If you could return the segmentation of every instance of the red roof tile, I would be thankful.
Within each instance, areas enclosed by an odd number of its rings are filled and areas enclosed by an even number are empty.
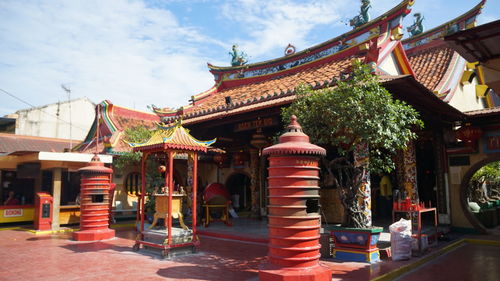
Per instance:
[[[98,153],[106,152],[105,151],[104,137],[111,147],[113,152],[127,152],[132,150],[127,144],[123,142],[123,131],[129,128],[141,126],[151,129],[155,128],[157,122],[161,121],[155,113],[149,113],[131,109],[115,105],[108,101],[104,101],[99,106],[101,112],[100,114],[100,131],[99,136],[100,138],[97,150]],[[95,134],[97,121],[95,120],[89,133],[85,141],[78,145],[75,149],[77,151],[87,153],[92,153],[96,152]]]
[[[296,87],[303,83],[308,84],[314,87],[322,87],[331,85],[333,79],[338,79],[341,73],[347,71],[351,65],[351,61],[357,56],[350,56],[350,57],[334,60],[324,64],[294,73],[267,80],[257,83],[244,85],[232,88],[221,90],[204,99],[202,103],[195,105],[185,116],[185,123],[192,123],[195,117],[208,114],[212,115],[220,111],[223,115],[227,115],[228,111],[235,112],[240,112],[248,108],[255,109],[283,103],[285,99],[287,104],[293,99],[283,97],[291,95]],[[231,104],[226,105],[226,97],[231,97]]]
[[[435,91],[440,83],[446,76],[448,70],[453,59],[457,54],[450,48],[445,45],[440,45],[435,47],[424,49],[408,54],[409,61],[416,75],[417,80],[424,85],[431,91]]]

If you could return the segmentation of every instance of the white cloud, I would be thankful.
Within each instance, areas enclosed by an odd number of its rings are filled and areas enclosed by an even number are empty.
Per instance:
[[[72,87],[74,97],[89,96],[95,103],[107,99],[117,104],[145,110],[147,104],[155,103],[161,105],[178,106],[186,104],[189,96],[207,89],[213,84],[213,77],[208,73],[205,63],[208,59],[203,54],[203,45],[220,46],[224,45],[214,39],[205,37],[195,28],[181,26],[174,15],[168,10],[149,7],[139,1],[112,0],[102,1],[13,1],[0,2],[0,37],[3,41],[0,45],[0,87],[10,92],[34,105],[42,105],[65,99],[65,94],[60,87],[61,82]],[[3,94],[2,99],[2,115],[27,107]]]
[[[231,1],[223,5],[222,11],[224,16],[230,20],[237,22],[243,25],[244,27],[240,38],[234,38],[243,50],[252,50],[252,55],[259,56],[268,53],[276,48],[283,49],[290,43],[294,44],[300,49],[309,47],[311,42],[307,40],[309,34],[311,30],[320,25],[331,25],[332,28],[341,25],[341,11],[346,8],[351,1],[344,0],[340,1],[332,1],[328,0],[320,1],[297,1],[287,0],[269,1],[247,0]]]

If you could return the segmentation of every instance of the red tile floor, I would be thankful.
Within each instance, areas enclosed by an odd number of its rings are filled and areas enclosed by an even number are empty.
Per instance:
[[[0,265],[0,280],[173,280],[258,280],[258,266],[264,262],[267,249],[265,243],[236,241],[205,236],[201,236],[201,247],[199,252],[195,254],[175,257],[170,260],[162,260],[159,256],[145,251],[132,252],[135,233],[132,229],[122,229],[117,231],[117,238],[95,243],[78,242],[70,240],[72,234],[36,235],[21,229],[10,230],[0,230],[0,251],[3,255]],[[398,280],[499,280],[500,247],[465,243],[446,254],[410,271]],[[339,262],[331,259],[321,262],[333,270],[333,280],[390,280],[395,278],[388,273],[406,266],[410,266],[425,257],[395,262],[388,260],[372,265],[350,262]],[[496,236],[496,242],[500,241]]]
[[[491,245],[473,244],[465,243],[454,250],[433,260],[421,267],[407,273],[398,278],[397,280],[413,281],[422,280],[444,281],[453,280],[469,280],[496,281],[500,280],[500,247]]]

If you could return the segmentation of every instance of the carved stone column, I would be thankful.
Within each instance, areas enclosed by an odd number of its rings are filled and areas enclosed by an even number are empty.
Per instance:
[[[364,167],[366,171],[362,181],[362,185],[359,190],[358,198],[358,203],[365,216],[367,227],[372,225],[371,199],[370,174],[368,170],[369,158],[369,148],[367,143],[361,143],[356,146],[354,153],[354,159],[356,167]]]
[[[413,141],[408,144],[407,148],[403,152],[403,154],[404,184],[403,186],[406,193],[406,196],[410,197],[413,203],[417,203],[418,199],[417,176],[416,159],[415,148],[415,144]]]
[[[252,201],[251,205],[252,215],[258,216],[260,213],[259,203],[260,181],[260,171],[259,167],[260,163],[259,158],[259,149],[250,149],[250,162],[251,190],[251,197]]]

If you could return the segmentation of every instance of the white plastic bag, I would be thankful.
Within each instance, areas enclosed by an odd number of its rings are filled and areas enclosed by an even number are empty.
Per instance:
[[[405,260],[410,259],[412,251],[412,238],[411,221],[409,220],[401,219],[389,226],[391,237],[391,253],[393,261],[401,260]]]

